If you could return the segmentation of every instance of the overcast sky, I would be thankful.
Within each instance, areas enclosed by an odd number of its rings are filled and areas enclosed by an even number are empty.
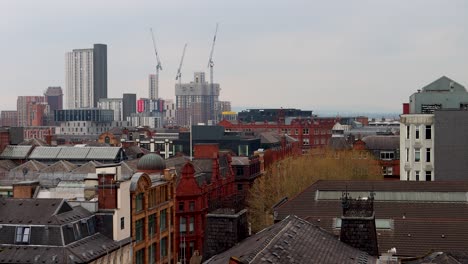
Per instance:
[[[0,110],[15,109],[17,95],[41,95],[48,86],[62,86],[65,92],[64,53],[77,48],[91,48],[94,43],[108,44],[108,97],[121,97],[122,93],[137,93],[137,97],[147,97],[148,75],[153,72],[156,64],[149,27],[154,29],[163,69],[160,78],[160,97],[174,98],[174,80],[184,44],[188,44],[182,75],[183,82],[193,80],[193,71],[208,71],[207,64],[216,21],[220,24],[214,55],[214,80],[222,86],[220,100],[230,100],[233,106],[260,107],[293,107],[311,110],[337,110],[381,112],[400,111],[401,105],[414,91],[444,75],[468,87],[468,1],[457,0],[321,1],[255,1],[251,0],[215,1],[58,1],[14,1],[0,0]]]

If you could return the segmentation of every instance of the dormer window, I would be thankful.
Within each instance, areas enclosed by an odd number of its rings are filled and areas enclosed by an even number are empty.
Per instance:
[[[16,234],[15,243],[20,244],[29,244],[30,240],[30,237],[31,227],[21,226],[16,228]]]

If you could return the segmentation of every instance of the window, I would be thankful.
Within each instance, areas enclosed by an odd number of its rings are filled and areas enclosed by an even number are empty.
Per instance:
[[[430,125],[426,125],[425,128],[425,139],[431,139],[431,127]]]
[[[305,135],[309,135],[309,129],[308,128],[304,128],[303,130],[303,134]]]
[[[144,248],[139,250],[136,253],[136,264],[144,264],[144,251],[145,249]]]
[[[383,167],[383,175],[387,175],[389,176],[393,175],[393,167]]]
[[[314,130],[314,135],[318,135],[319,134],[319,130],[320,129],[316,128]]]
[[[416,126],[415,131],[415,139],[419,139],[420,137],[420,131],[419,126]]]
[[[432,149],[428,148],[426,150],[426,162],[430,162],[431,160],[431,150]]]
[[[325,138],[321,138],[320,140],[320,144],[324,145],[325,143],[326,145],[326,139]]]
[[[409,148],[406,148],[406,162],[409,162]]]
[[[408,126],[410,125],[406,126],[406,139],[409,139],[410,137],[410,126]]]
[[[181,235],[185,235],[186,231],[186,218],[184,217],[180,217],[180,223],[179,227],[180,233]]]
[[[193,216],[189,218],[189,232],[191,235],[194,231],[194,218]]]
[[[295,135],[298,135],[299,133],[299,129],[295,129]]]
[[[120,222],[120,224],[121,230],[125,228],[125,224],[124,217],[121,217]]]
[[[166,257],[167,255],[167,237],[165,237],[161,239],[160,246],[160,252],[161,258]]]
[[[410,171],[406,171],[406,180],[409,181],[410,179]]]
[[[380,154],[380,159],[385,160],[393,160],[395,155],[393,151],[381,151]]]
[[[194,211],[195,209],[195,202],[194,201],[190,201],[189,204],[189,209],[190,211]]]
[[[194,256],[193,255],[195,248],[195,242],[193,241],[192,240],[189,244],[190,256]]]
[[[241,184],[237,184],[237,189],[238,191],[242,191],[243,189],[243,185]]]
[[[182,212],[184,211],[184,202],[179,202],[179,211]]]
[[[156,250],[156,243],[152,243],[150,247],[149,248],[149,264],[155,264],[156,262],[155,256]]]
[[[155,214],[153,214],[148,217],[148,233],[150,237],[154,236],[155,235],[156,223],[156,218]]]
[[[426,181],[431,181],[432,179],[432,172],[430,171],[426,171]]]
[[[179,262],[182,263],[186,263],[185,261],[186,257],[185,242],[180,242],[179,247]]]
[[[143,239],[143,219],[141,219],[136,221],[136,242],[142,241]]]
[[[167,209],[165,209],[161,211],[160,216],[160,231],[162,231],[166,230],[166,221],[167,221],[166,217],[167,213]]]
[[[303,141],[303,145],[309,145],[309,139],[308,138],[304,138]]]
[[[143,210],[143,193],[141,193],[136,196],[136,212],[138,212],[142,210]]]
[[[31,228],[29,227],[17,227],[16,230],[16,237],[15,241],[16,243],[25,244],[29,244],[30,238],[30,234]]]
[[[420,149],[415,149],[415,157],[414,161],[417,162],[421,161],[420,160]]]
[[[415,171],[415,175],[416,181],[419,181],[420,171]]]

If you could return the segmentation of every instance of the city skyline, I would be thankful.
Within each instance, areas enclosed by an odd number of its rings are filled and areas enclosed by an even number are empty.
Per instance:
[[[51,1],[37,2],[0,3],[0,31],[7,41],[0,43],[0,49],[7,50],[0,65],[3,75],[0,79],[0,87],[4,93],[0,99],[0,110],[15,110],[17,96],[40,95],[50,86],[65,86],[64,54],[72,49],[90,47],[94,43],[108,44],[108,97],[121,97],[123,93],[137,93],[137,97],[148,97],[148,74],[155,73],[156,62],[149,29],[153,27],[163,68],[160,74],[160,97],[174,99],[175,78],[183,44],[188,41],[186,57],[182,69],[182,83],[189,82],[194,72],[201,71],[208,73],[207,63],[216,21],[220,25],[214,56],[214,81],[222,86],[220,100],[231,100],[233,106],[254,107],[290,107],[314,110],[337,108],[358,111],[399,112],[402,103],[408,101],[408,95],[444,75],[468,87],[466,71],[468,64],[468,36],[464,19],[468,13],[468,3],[453,0],[450,5],[442,1],[387,1],[376,3],[369,1],[354,1],[350,3],[320,3],[312,1],[297,1],[285,3],[268,1],[225,3],[202,1],[198,3],[155,3],[147,1],[136,3],[113,2],[107,1],[93,4],[94,8],[90,10],[86,3],[74,4]]]

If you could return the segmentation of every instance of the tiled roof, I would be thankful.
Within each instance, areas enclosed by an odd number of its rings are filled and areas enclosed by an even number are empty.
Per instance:
[[[2,153],[0,155],[0,159],[26,159],[28,155],[34,147],[30,145],[25,146],[9,145],[7,146],[6,146]]]
[[[423,256],[431,250],[442,251],[467,250],[468,240],[468,205],[467,201],[468,187],[468,182],[417,182],[395,181],[318,181],[292,199],[275,209],[276,219],[281,220],[293,213],[304,219],[320,226],[330,232],[339,235],[339,230],[336,226],[336,219],[340,218],[342,214],[341,202],[338,198],[320,199],[327,193],[346,191],[351,192],[368,192],[372,191],[376,192],[374,206],[376,219],[387,219],[390,224],[390,228],[377,229],[377,234],[380,252],[385,252],[391,248],[395,247],[399,256]],[[392,199],[382,200],[388,193],[392,193]],[[460,193],[465,199],[458,199]],[[434,196],[431,202],[430,196]]]
[[[468,251],[462,251],[460,252],[434,252],[426,256],[416,260],[403,261],[402,263],[411,264],[427,264],[431,263],[438,264],[459,264],[468,263]]]
[[[375,258],[362,251],[351,247],[339,241],[336,237],[317,226],[295,216],[289,216],[282,221],[273,225],[241,242],[234,247],[223,253],[213,257],[205,263],[214,264],[221,264],[228,263],[230,257],[235,257],[243,263],[308,263],[335,263],[346,264],[357,263],[361,264],[370,263],[375,263]]]

